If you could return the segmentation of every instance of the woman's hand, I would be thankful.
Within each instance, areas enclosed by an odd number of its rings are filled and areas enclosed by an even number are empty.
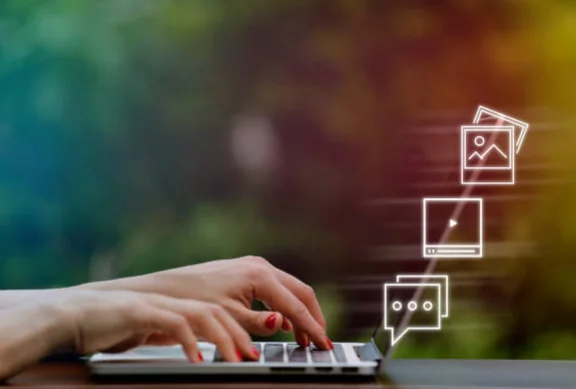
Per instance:
[[[245,257],[236,259],[214,261],[160,272],[142,276],[84,285],[80,287],[104,289],[117,289],[150,292],[178,298],[200,300],[221,305],[246,329],[251,333],[264,336],[273,334],[280,329],[291,330],[293,323],[297,342],[303,346],[308,346],[311,339],[319,348],[332,349],[332,343],[326,336],[326,323],[313,289],[296,278],[276,268],[261,257]],[[250,309],[254,299],[262,301],[272,312],[257,312]]]
[[[180,343],[188,359],[193,362],[201,362],[202,358],[197,345],[197,338],[201,337],[215,344],[227,361],[236,362],[241,360],[243,355],[250,359],[256,360],[258,356],[246,331],[222,308],[213,304],[186,299],[180,299],[147,293],[120,291],[100,291],[69,289],[34,298],[25,303],[0,311],[0,377],[10,376],[49,353],[60,348],[73,349],[81,354],[101,351],[121,351],[141,344]]]

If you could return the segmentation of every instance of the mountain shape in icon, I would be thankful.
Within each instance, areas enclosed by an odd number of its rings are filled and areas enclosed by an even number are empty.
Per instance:
[[[483,153],[479,153],[478,151],[473,152],[469,157],[468,160],[471,160],[475,158],[482,160],[492,152],[493,150],[501,155],[503,158],[508,159],[508,157],[496,144],[492,144],[491,146],[486,149]]]

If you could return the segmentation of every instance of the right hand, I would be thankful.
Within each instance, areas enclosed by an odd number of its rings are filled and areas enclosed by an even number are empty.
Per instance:
[[[193,362],[201,362],[203,359],[197,345],[197,338],[202,338],[215,344],[225,360],[232,362],[241,361],[243,355],[252,360],[258,359],[258,354],[252,345],[250,336],[224,309],[217,305],[188,299],[180,299],[155,294],[121,291],[67,290],[50,297],[51,303],[56,305],[62,321],[62,328],[66,333],[66,346],[71,346],[78,352],[84,354],[100,351],[122,351],[143,344],[180,343],[188,359]]]

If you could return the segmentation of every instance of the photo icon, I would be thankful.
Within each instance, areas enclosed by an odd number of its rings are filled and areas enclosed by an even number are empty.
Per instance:
[[[480,105],[477,110],[472,124],[498,126],[512,126],[514,129],[514,137],[515,141],[514,146],[515,155],[519,153],[523,144],[529,128],[529,124],[520,120],[490,108]]]
[[[461,127],[461,183],[465,185],[467,184],[488,185],[511,185],[515,183],[515,175],[514,126],[507,126],[466,125]]]

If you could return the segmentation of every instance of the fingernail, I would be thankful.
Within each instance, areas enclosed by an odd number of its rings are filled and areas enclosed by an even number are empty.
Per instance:
[[[304,341],[304,347],[309,347],[310,345],[310,340],[307,336]]]
[[[204,359],[201,353],[199,351],[197,356],[198,358],[202,363],[204,360]]]
[[[257,348],[253,346],[251,346],[251,350],[253,354],[256,358],[259,358],[260,354]]]
[[[235,351],[236,355],[241,362],[243,359],[243,357],[239,350],[236,349]]]
[[[265,327],[268,329],[273,329],[275,328],[276,318],[277,317],[276,313],[272,313],[265,321]]]
[[[332,341],[327,337],[326,336],[326,341],[328,345],[330,350],[333,350],[334,348]]]

